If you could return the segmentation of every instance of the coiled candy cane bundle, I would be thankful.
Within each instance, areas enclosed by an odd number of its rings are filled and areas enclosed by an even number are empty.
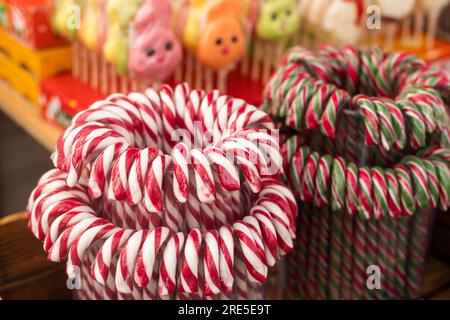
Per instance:
[[[43,175],[29,199],[29,229],[43,242],[50,261],[67,261],[67,272],[70,277],[82,276],[81,299],[176,299],[251,298],[267,278],[268,267],[293,249],[297,206],[293,195],[278,179],[283,166],[277,137],[272,134],[273,123],[267,115],[242,101],[214,92],[191,91],[184,83],[173,90],[165,85],[158,90],[149,89],[143,94],[113,95],[77,115],[59,140],[52,158],[56,168]]]
[[[291,295],[308,299],[418,298],[434,209],[448,211],[450,191],[450,153],[449,128],[450,81],[445,74],[426,65],[423,61],[412,55],[398,52],[384,53],[376,47],[359,50],[349,46],[340,49],[325,45],[315,53],[299,47],[291,51],[266,86],[263,107],[277,122],[286,135],[282,148],[285,171],[300,208],[297,250],[288,258],[288,275],[298,281],[289,285]],[[368,266],[379,266],[383,275],[382,290],[366,290]]]
[[[285,60],[285,64],[276,71],[266,88],[263,109],[273,116],[281,118],[285,125],[299,131],[318,129],[326,137],[335,138],[337,122],[342,110],[350,110],[361,111],[365,130],[364,141],[367,146],[380,146],[387,151],[392,149],[401,150],[405,148],[407,142],[414,150],[432,144],[434,135],[438,134],[448,140],[449,117],[445,107],[449,102],[449,82],[445,74],[431,68],[415,56],[404,53],[384,53],[377,47],[361,50],[348,46],[341,50],[326,45],[316,53],[300,48],[294,48]]]

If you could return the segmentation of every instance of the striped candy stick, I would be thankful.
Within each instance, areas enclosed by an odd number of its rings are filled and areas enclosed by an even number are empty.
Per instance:
[[[163,177],[171,161],[171,157],[166,155],[162,155],[155,158],[151,165],[146,177],[145,182],[144,198],[145,202],[145,208],[150,212],[162,212],[164,208],[163,207],[163,199],[162,195],[163,189]]]
[[[143,198],[143,194],[145,178],[148,170],[149,166],[156,157],[156,156],[161,155],[161,151],[155,148],[150,147],[139,151],[138,155],[136,155],[135,159],[130,169],[128,178],[128,182],[127,186],[126,193],[127,200],[129,204],[138,204]]]
[[[373,290],[368,287],[366,283],[367,275],[366,271],[369,266],[375,265],[379,265],[377,259],[379,252],[377,222],[373,219],[369,219],[364,221],[366,225],[366,232],[365,236],[366,240],[365,253],[365,261],[363,266],[364,272],[364,291],[363,289],[364,294],[364,298],[369,299],[376,297],[377,290]]]
[[[371,100],[374,105],[375,105],[377,114],[379,121],[380,138],[382,146],[386,150],[390,150],[394,142],[395,138],[394,123],[393,125],[391,114],[389,108],[381,99],[373,98]]]
[[[410,217],[404,217],[396,219],[397,231],[397,260],[395,271],[395,278],[394,285],[400,297],[405,297],[407,293],[406,291],[407,271],[407,259],[408,251],[409,233]]]
[[[183,230],[185,225],[184,216],[184,207],[182,203],[178,202],[175,196],[174,192],[172,188],[168,188],[163,195],[164,199],[164,210],[162,214],[163,222],[164,220],[164,225],[168,227],[171,231],[171,232],[175,233]],[[165,186],[170,184],[170,178],[167,176],[163,177]]]
[[[312,152],[309,156],[306,162],[306,165],[303,171],[301,183],[300,195],[302,200],[306,202],[312,202],[314,194],[315,188],[315,179],[317,171],[319,159],[319,154],[316,152]]]
[[[349,94],[345,91],[340,89],[334,88],[329,97],[324,107],[324,110],[320,119],[320,128],[322,133],[327,136],[331,138],[335,138],[336,134],[337,121],[339,112],[350,100]]]
[[[415,104],[405,100],[397,100],[396,103],[401,109],[405,116],[405,117],[409,124],[411,129],[410,139],[410,143],[411,147],[416,149],[425,146],[426,142],[426,129],[425,122],[421,113],[417,106]]]
[[[363,95],[358,95],[353,98],[353,103],[359,107],[363,113],[363,117],[365,126],[365,143],[368,145],[379,145],[380,140],[379,133],[379,123],[380,123],[376,107],[370,100],[369,98]]]
[[[231,226],[222,226],[219,230],[219,267],[221,288],[222,292],[228,295],[232,293],[235,279],[235,273],[234,258],[235,260],[234,250],[233,231]]]
[[[321,221],[319,225],[318,245],[317,260],[317,282],[318,284],[317,299],[322,300],[329,298],[328,283],[328,274],[330,267],[330,254],[329,256],[328,251],[330,240],[329,236],[331,220],[329,214],[329,209],[326,207],[322,207],[324,208],[317,209],[319,217]]]
[[[416,206],[414,195],[413,187],[409,172],[407,168],[403,165],[395,165],[394,170],[399,186],[399,194],[401,202],[402,212],[402,216],[410,216],[414,213]]]
[[[414,184],[415,197],[417,205],[421,208],[426,208],[430,206],[430,199],[428,178],[426,169],[423,163],[420,158],[413,156],[407,156],[401,161],[409,168]]]
[[[133,292],[134,282],[134,276],[136,263],[136,259],[143,243],[147,236],[148,231],[141,230],[135,232],[127,241],[120,253],[119,258],[117,262],[117,266],[115,278],[115,283],[117,291],[121,293],[130,294]]]
[[[359,192],[359,172],[356,165],[354,163],[350,163],[347,165],[346,178],[347,182],[346,187],[345,197],[346,205],[346,209],[349,214],[355,214],[358,210],[359,204],[359,200],[358,196]]]
[[[314,204],[318,207],[323,207],[327,205],[330,197],[329,192],[329,186],[331,171],[332,158],[330,155],[326,155],[321,157],[319,161],[316,175],[315,179],[315,183]]]
[[[159,253],[164,250],[167,239],[171,236],[170,230],[166,227],[158,227],[149,232],[143,243],[136,260],[136,264],[134,276],[134,282],[141,287],[147,288],[152,281],[154,281],[155,276],[159,270],[157,262]],[[152,297],[156,299],[156,296]]]
[[[347,300],[351,299],[353,296],[353,288],[354,284],[353,281],[354,277],[355,269],[353,265],[354,261],[354,248],[353,241],[354,243],[355,232],[354,227],[356,218],[342,212],[337,218],[339,221],[336,225],[336,229],[339,230],[338,228],[342,225],[342,255],[340,255],[341,261],[341,268],[342,272],[339,285],[341,289],[339,298]],[[338,223],[342,221],[341,225]]]
[[[318,209],[314,208],[312,205],[308,205],[308,210],[310,213],[310,226],[311,230],[310,234],[308,250],[308,261],[306,273],[307,280],[308,286],[308,292],[307,299],[316,299],[317,297],[318,286],[317,279],[317,267],[318,251],[319,229],[320,222],[319,217],[317,211]]]
[[[429,231],[433,218],[433,213],[429,210],[418,210],[411,219],[411,235],[409,244],[407,272],[406,293],[407,294],[406,298],[412,299],[416,299],[420,297],[420,290],[422,285],[422,281],[424,273],[425,263],[425,259],[427,254],[429,242]]]
[[[372,217],[373,211],[373,184],[371,175],[369,169],[365,168],[359,168],[358,173],[359,180],[358,183],[359,191],[358,195],[360,204],[359,209],[359,214],[362,219],[368,219]]]
[[[329,298],[333,300],[337,300],[341,298],[345,298],[344,295],[345,290],[341,283],[346,276],[349,282],[351,281],[351,274],[345,276],[344,259],[350,258],[343,254],[345,250],[351,250],[351,247],[344,248],[344,236],[348,236],[348,234],[344,235],[344,227],[343,225],[345,222],[341,212],[335,212],[328,210],[330,217],[329,221],[331,228],[329,246],[330,246],[329,253],[329,265],[328,276]],[[346,253],[351,255],[351,251],[350,251]]]
[[[432,162],[436,170],[439,181],[439,209],[442,211],[447,211],[450,205],[449,198],[450,200],[450,171],[446,162],[436,158],[433,158]]]
[[[180,232],[175,234],[169,239],[164,251],[159,271],[158,294],[161,299],[165,299],[171,297],[175,293],[177,285],[177,279],[178,259],[184,247],[185,241],[185,237],[184,233]]]
[[[184,249],[183,258],[179,274],[178,289],[178,293],[185,294],[196,294],[199,289],[198,266],[200,253],[200,249],[203,237],[202,233],[199,229],[195,228],[190,231],[187,237]]]
[[[265,260],[265,256],[262,252],[261,254],[258,242],[254,237],[252,232],[245,222],[235,222],[233,225],[234,232],[241,246],[243,256],[247,271],[247,275],[249,282],[262,284],[266,280],[267,276],[268,269]]]
[[[203,261],[203,293],[204,297],[213,297],[217,296],[220,292],[221,284],[220,286],[219,267],[219,235],[218,231],[214,230],[210,230],[205,234],[204,238]]]
[[[298,222],[299,226],[297,239],[298,243],[297,249],[298,251],[298,265],[291,266],[296,269],[300,277],[299,288],[299,292],[300,298],[304,299],[308,297],[308,292],[309,288],[308,281],[306,278],[306,274],[308,265],[308,261],[310,257],[308,254],[308,247],[311,237],[310,232],[313,230],[310,227],[310,214],[306,211],[306,206],[302,202],[300,211],[298,217]]]
[[[387,184],[387,200],[389,209],[390,217],[395,218],[399,218],[402,214],[402,208],[400,200],[400,189],[398,181],[394,170],[390,169],[385,169],[385,176]]]
[[[331,94],[334,90],[334,86],[330,85],[321,85],[315,94],[311,96],[308,106],[306,108],[305,118],[305,122],[306,128],[311,130],[319,127],[323,111],[326,104]]]
[[[366,221],[355,215],[354,220],[353,249],[353,259],[352,263],[353,269],[353,275],[352,284],[353,282],[352,298],[358,300],[362,298],[366,285]]]
[[[305,117],[309,103],[312,98],[318,89],[320,85],[316,84],[306,86],[300,91],[298,95],[294,100],[292,104],[289,109],[285,123],[288,127],[295,128],[300,129],[298,130],[304,129],[305,123],[306,122]]]
[[[380,99],[385,105],[388,109],[390,114],[392,126],[394,131],[394,141],[393,146],[398,150],[403,150],[406,144],[406,126],[404,117],[401,108],[393,101],[389,99]]]
[[[111,274],[116,274],[111,271],[111,267],[113,264],[114,256],[120,251],[122,247],[133,233],[133,230],[124,230],[124,229],[116,232],[107,239],[103,244],[101,248],[98,252],[96,257],[91,267],[91,275],[93,279],[101,284],[107,284],[108,278],[112,278]]]
[[[290,170],[288,171],[290,174],[290,182],[293,189],[294,194],[299,195],[301,190],[301,185],[304,168],[306,168],[306,162],[308,158],[310,150],[308,147],[305,146],[298,149],[294,154],[291,161],[289,162],[290,166]]]
[[[179,143],[174,146],[171,155],[173,162],[173,183],[172,181],[173,188],[173,192],[178,202],[183,203],[187,201],[189,196],[189,175],[188,168],[190,151],[185,143]]]
[[[104,184],[107,177],[115,161],[128,147],[128,145],[123,143],[119,143],[117,144],[111,145],[104,150],[96,159],[93,163],[90,173],[89,180],[89,194],[93,199],[98,198],[102,195],[104,188]]]
[[[332,163],[331,182],[331,209],[334,211],[338,211],[343,209],[345,204],[345,195],[346,177],[346,173],[347,169],[345,160],[341,157],[334,158]]]
[[[426,132],[430,133],[434,132],[436,128],[438,119],[437,118],[438,114],[435,114],[433,104],[429,103],[429,98],[426,94],[422,94],[421,91],[414,88],[412,88],[403,91],[399,98],[404,99],[409,102],[415,104],[416,107],[420,112],[423,118],[426,128]]]
[[[387,259],[386,268],[387,272],[386,276],[386,280],[384,286],[386,289],[386,293],[385,298],[390,299],[400,298],[399,292],[395,285],[396,279],[396,271],[398,255],[397,252],[397,230],[396,221],[390,217],[385,217],[382,223],[385,223],[387,227],[387,234],[386,239],[382,238],[383,241],[386,241],[387,245],[388,261]]]

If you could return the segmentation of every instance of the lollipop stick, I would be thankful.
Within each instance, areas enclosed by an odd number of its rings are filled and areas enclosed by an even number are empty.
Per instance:
[[[396,23],[388,22],[387,24],[386,22],[385,33],[385,46],[387,51],[391,51],[393,48],[394,44],[394,40],[397,28],[397,27]]]
[[[72,73],[73,77],[78,79],[80,75],[80,55],[78,42],[74,41],[72,44]]]
[[[194,57],[192,53],[190,52],[188,52],[186,58],[186,64],[185,81],[190,85],[192,85],[193,69]]]
[[[139,91],[139,80],[136,78],[132,78],[131,81],[131,91],[135,92]]]
[[[86,57],[84,47],[79,43],[78,42],[79,54],[79,77],[81,82],[85,83],[86,81],[87,76],[86,75]]]
[[[242,60],[241,65],[241,69],[240,67],[241,74],[245,76],[248,75],[250,66],[250,56],[251,52],[250,48],[250,44],[248,44],[247,47],[247,49]]]
[[[228,71],[226,70],[222,70],[224,71],[219,71],[218,76],[218,88],[220,91],[225,93],[227,88],[227,81]]]
[[[144,92],[148,87],[148,84],[146,80],[144,79],[139,79],[138,82],[139,80],[139,85],[140,91]]]
[[[414,27],[414,31],[413,36],[414,40],[413,40],[416,45],[419,46],[422,44],[422,38],[424,27],[424,13],[417,9],[414,15],[414,22],[415,20]]]
[[[280,43],[278,43],[275,47],[275,58],[273,61],[273,67],[275,68],[278,66],[282,59],[284,51],[284,44]]]
[[[121,76],[119,77],[120,85],[120,92],[124,94],[126,94],[128,91],[127,83],[128,81],[126,76]]]
[[[90,51],[90,55],[91,67],[90,69],[91,73],[91,85],[94,89],[98,89],[99,81],[99,74],[98,57],[96,52],[94,51]]]
[[[211,69],[207,68],[206,67],[205,72],[206,90],[209,91],[213,90],[213,71]]]
[[[433,47],[435,43],[435,38],[436,34],[439,15],[439,10],[433,8],[433,9],[429,11],[428,16],[427,36],[426,43],[426,48],[429,49]]]
[[[174,78],[175,76],[175,81],[177,84],[182,82],[183,72],[182,64],[180,64],[180,66],[179,64],[175,70],[175,73]]]
[[[203,79],[202,65],[197,59],[195,62],[195,88],[199,89],[202,87]]]
[[[110,64],[110,80],[111,82],[110,93],[114,93],[118,91],[117,76],[116,69],[115,71],[115,66],[112,64]]]
[[[403,19],[401,27],[401,33],[402,43],[404,44],[408,44],[406,43],[410,42],[411,36],[411,22],[410,18],[407,18]]]
[[[260,77],[260,67],[262,52],[262,44],[259,40],[255,40],[253,51],[253,61],[251,77],[253,81],[257,81]]]
[[[108,88],[108,64],[106,60],[102,57],[100,57],[101,63],[101,67],[100,65],[101,71],[101,88],[100,86],[101,93],[105,94],[107,92]]]
[[[263,60],[263,81],[265,84],[268,80],[270,76],[270,72],[272,64],[274,61],[274,55],[275,47],[273,43],[268,42],[265,46],[266,59]]]

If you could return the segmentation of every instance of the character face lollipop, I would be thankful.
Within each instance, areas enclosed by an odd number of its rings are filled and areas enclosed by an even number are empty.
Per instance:
[[[206,14],[206,22],[204,26],[199,43],[197,52],[199,60],[204,64],[214,70],[223,70],[235,64],[242,56],[245,50],[246,44],[243,27],[240,21],[240,10],[239,1],[229,0],[214,1],[207,9]]]
[[[162,28],[153,28],[155,29],[150,29],[141,36],[136,39],[130,48],[129,67],[130,71],[139,77],[146,78],[150,78],[161,82],[167,78],[172,73],[174,68],[181,60],[182,56],[182,52],[180,44],[171,30]]]
[[[181,60],[182,56],[181,46],[175,35],[171,29],[171,22],[172,12],[170,3],[166,0],[147,0],[137,13],[132,25],[134,35],[130,45],[130,53],[128,63],[129,68],[132,73],[142,78],[149,78],[158,81],[163,81],[170,75]]]
[[[297,11],[295,0],[263,0],[260,11],[260,15],[257,23],[256,30],[258,36],[263,39],[272,40],[283,39],[291,35],[297,30],[299,22],[299,15]]]

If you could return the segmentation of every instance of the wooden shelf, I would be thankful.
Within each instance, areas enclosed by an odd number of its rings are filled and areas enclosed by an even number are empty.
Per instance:
[[[47,122],[41,117],[39,108],[31,103],[18,93],[4,81],[0,79],[0,110],[1,110],[22,128],[33,138],[48,150],[53,151],[57,140],[63,130],[56,126]]]

